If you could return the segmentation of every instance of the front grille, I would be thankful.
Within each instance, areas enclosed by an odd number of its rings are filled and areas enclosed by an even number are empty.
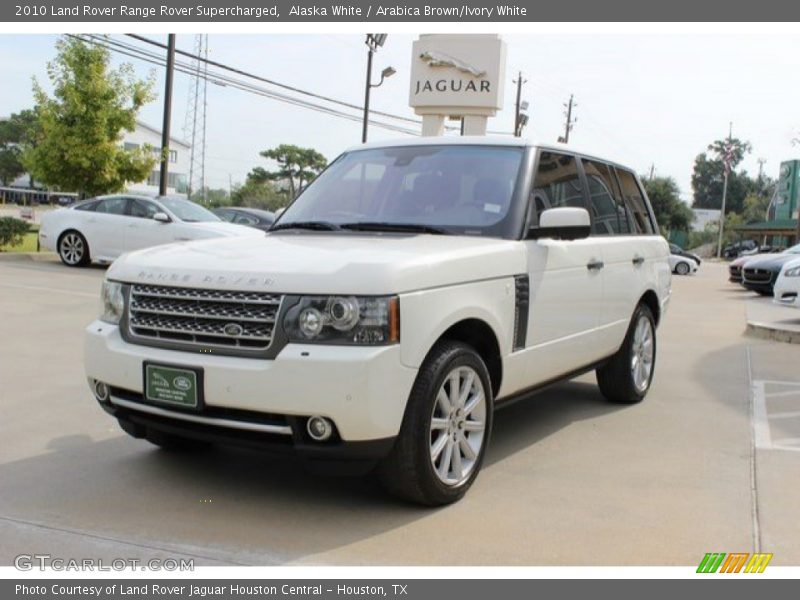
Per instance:
[[[232,350],[263,351],[270,347],[282,296],[275,294],[244,291],[212,290],[136,284],[131,286],[128,310],[128,331],[134,341],[167,343],[192,349],[223,348]]]
[[[742,269],[740,266],[730,266],[729,268],[729,272],[730,276],[735,277],[741,277],[741,273]]]
[[[743,270],[745,281],[753,283],[770,283],[773,276],[773,272],[765,269],[747,268]]]

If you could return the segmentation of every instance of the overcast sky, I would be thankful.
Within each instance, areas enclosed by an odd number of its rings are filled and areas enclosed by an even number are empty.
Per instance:
[[[674,176],[686,201],[691,197],[690,178],[694,157],[713,140],[726,136],[729,120],[734,122],[734,135],[750,141],[754,149],[743,165],[750,173],[758,170],[757,158],[766,158],[765,171],[774,178],[781,160],[800,157],[800,148],[790,144],[800,127],[800,37],[773,35],[509,35],[504,37],[508,45],[505,108],[489,121],[489,129],[511,131],[513,119],[514,89],[513,80],[520,69],[527,80],[522,97],[531,103],[531,119],[526,136],[553,142],[563,131],[563,104],[573,92],[578,103],[571,141],[576,146],[628,164],[644,174],[653,163],[657,174]],[[253,165],[266,165],[258,152],[285,142],[317,148],[331,160],[344,149],[360,141],[360,123],[348,121],[230,88],[208,85],[207,183],[212,187],[228,187],[228,181],[241,182]],[[366,53],[362,36],[350,35],[209,35],[210,58],[266,77],[356,104],[362,104]],[[32,106],[31,76],[46,82],[46,62],[54,56],[55,35],[0,35],[0,62],[3,66],[0,87],[0,116]],[[391,35],[375,57],[374,73],[391,64],[398,72],[372,93],[372,108],[411,117],[408,94],[412,36]],[[140,119],[160,128],[163,97],[163,69],[115,54],[114,63],[131,62],[143,77],[156,69],[158,100],[141,111]],[[180,137],[183,126],[190,78],[176,75],[172,132]],[[386,139],[404,135],[372,127],[370,140]],[[178,35],[179,49],[192,50],[193,36]],[[164,42],[167,36],[151,36]],[[133,43],[121,35],[114,38]]]

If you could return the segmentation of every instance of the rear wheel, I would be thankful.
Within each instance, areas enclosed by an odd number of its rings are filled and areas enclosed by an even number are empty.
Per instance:
[[[642,401],[649,390],[654,372],[656,353],[655,321],[651,311],[645,304],[639,304],[635,311],[623,344],[616,354],[603,366],[596,370],[597,381],[602,394],[611,402],[632,404]]]
[[[391,493],[408,500],[431,506],[448,504],[460,500],[473,483],[481,467],[491,430],[493,401],[488,371],[482,359],[473,348],[458,342],[443,342],[434,347],[420,370],[410,396],[400,433],[392,451],[379,467],[379,474],[383,484]]]
[[[90,261],[89,247],[84,236],[76,230],[69,230],[61,235],[58,244],[58,252],[61,260],[66,266],[77,267],[88,265]]]

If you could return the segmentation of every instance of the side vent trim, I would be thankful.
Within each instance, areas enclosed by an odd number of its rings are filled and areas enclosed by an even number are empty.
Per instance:
[[[523,349],[526,344],[526,337],[528,325],[529,313],[529,279],[528,275],[517,275],[515,278],[515,299],[514,332],[512,351],[517,351]]]

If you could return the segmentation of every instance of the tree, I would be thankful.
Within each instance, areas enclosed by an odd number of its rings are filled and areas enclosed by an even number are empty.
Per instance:
[[[22,161],[22,154],[24,146],[32,146],[35,140],[38,121],[36,113],[32,110],[24,110],[19,113],[12,114],[6,121],[0,121],[0,182],[4,185],[8,185],[25,172],[25,168]]]
[[[283,192],[279,190],[270,181],[259,183],[249,179],[244,185],[238,186],[232,191],[231,198],[231,205],[254,208],[273,211],[287,206],[291,199]]]
[[[702,153],[696,157],[691,182],[694,197],[693,208],[720,209],[722,196],[725,167],[724,161],[729,140],[724,139],[715,141],[707,147],[707,152]],[[734,212],[738,213],[742,211],[744,198],[752,189],[754,182],[745,171],[736,172],[736,168],[741,162],[746,154],[750,152],[752,148],[750,143],[733,137],[730,141],[731,149],[730,171],[728,181],[728,190],[726,202],[726,212]]]
[[[205,187],[205,190],[201,189],[193,192],[189,199],[199,204],[214,208],[230,205],[230,199],[227,190],[221,188],[217,189]]]
[[[767,217],[766,215],[770,202],[770,196],[756,193],[750,193],[745,197],[743,204],[743,210],[741,215],[746,223],[751,223],[765,221]]]
[[[34,80],[34,91],[39,127],[36,143],[24,148],[22,162],[34,178],[46,185],[89,196],[121,191],[128,183],[145,180],[157,162],[150,147],[144,146],[134,150],[125,150],[121,145],[122,131],[134,131],[137,113],[144,104],[154,99],[152,77],[145,81],[135,79],[132,65],[126,64],[115,70],[109,70],[110,55],[107,49],[71,38],[57,41],[57,57],[48,64],[47,71],[52,84],[54,97],[50,97],[38,81]]]
[[[642,181],[652,206],[657,221],[660,227],[669,231],[689,231],[694,216],[690,208],[680,199],[678,185],[672,177],[655,177],[651,179],[642,177]]]
[[[311,148],[302,148],[295,145],[282,144],[275,148],[261,152],[260,156],[275,161],[279,168],[275,171],[268,171],[261,167],[254,168],[248,175],[248,182],[258,183],[287,181],[291,200],[295,197],[300,190],[327,166],[327,160],[322,154]]]

